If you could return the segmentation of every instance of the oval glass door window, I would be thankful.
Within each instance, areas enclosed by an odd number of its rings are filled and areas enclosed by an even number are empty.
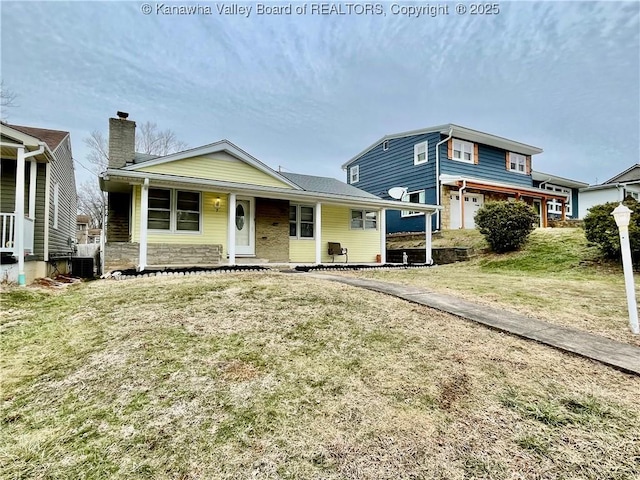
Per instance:
[[[236,210],[236,224],[237,230],[241,231],[244,227],[245,223],[245,211],[243,205],[237,205]]]

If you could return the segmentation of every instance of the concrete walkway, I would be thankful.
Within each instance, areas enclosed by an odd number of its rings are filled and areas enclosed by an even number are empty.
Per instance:
[[[415,303],[423,305],[492,327],[521,337],[529,339],[609,365],[629,373],[640,375],[640,347],[627,344],[571,328],[557,325],[515,313],[467,301],[457,297],[433,292],[409,286],[386,282],[320,273],[306,273],[315,278],[338,282],[387,294]]]

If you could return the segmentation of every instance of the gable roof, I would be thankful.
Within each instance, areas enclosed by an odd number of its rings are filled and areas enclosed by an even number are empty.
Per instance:
[[[58,147],[67,136],[69,136],[69,132],[56,130],[47,129],[9,124],[4,124],[6,126],[36,138],[45,143],[46,143],[50,150],[53,151]]]
[[[506,150],[527,155],[532,155],[542,153],[542,149],[537,147],[483,132],[454,124],[447,124],[410,131],[386,135],[378,140],[356,155],[342,165],[343,169],[386,140],[415,136],[430,133],[439,133],[447,136],[450,134],[456,138],[489,145]]]
[[[616,175],[603,183],[605,184],[616,183],[621,183],[635,181],[640,180],[640,164],[635,164],[630,167],[624,171]]]
[[[136,154],[136,160],[134,164],[128,165],[122,168],[122,170],[138,170],[142,168],[195,157],[214,153],[225,152],[241,160],[262,172],[296,189],[301,189],[296,184],[269,167],[248,153],[227,140],[224,139],[217,142],[164,156],[149,158],[145,159],[143,154]]]
[[[280,172],[280,174],[296,184],[305,191],[330,194],[350,196],[362,198],[380,198],[353,186],[330,177],[324,177],[285,172]]]

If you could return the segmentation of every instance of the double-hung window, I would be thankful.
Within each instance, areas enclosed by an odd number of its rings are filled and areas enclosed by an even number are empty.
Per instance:
[[[425,204],[425,190],[419,190],[421,191],[408,192],[404,194],[401,200],[404,202],[421,204]],[[420,215],[424,215],[424,213],[410,210],[402,210],[401,213],[401,217],[406,217]]]
[[[349,173],[350,172],[349,178],[350,176],[350,182],[348,183],[352,184],[357,183],[359,180],[359,165],[355,165],[355,166],[350,167]]]
[[[148,228],[152,230],[163,230],[173,232],[200,232],[201,205],[200,198],[200,192],[188,191],[181,191],[168,189],[150,188],[148,200]]]
[[[351,210],[350,228],[353,229],[376,230],[377,228],[378,211],[360,210]]]
[[[524,155],[512,152],[509,152],[509,171],[516,172],[526,174],[526,158]]]
[[[414,165],[417,165],[428,162],[427,152],[428,150],[428,143],[427,141],[414,145]]]
[[[307,238],[311,239],[314,238],[314,206],[296,205],[290,205],[289,221],[290,229],[290,237],[295,238]]]
[[[453,139],[453,147],[452,156],[453,160],[461,161],[468,163],[475,163],[474,154],[474,145],[473,143],[457,139]]]

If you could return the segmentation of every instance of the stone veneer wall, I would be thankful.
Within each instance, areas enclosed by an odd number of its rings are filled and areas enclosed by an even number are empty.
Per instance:
[[[222,245],[178,244],[148,244],[147,259],[148,266],[207,266],[220,264],[222,255]],[[105,245],[105,271],[134,268],[139,264],[139,244],[126,242],[110,242]]]
[[[288,263],[289,259],[289,201],[258,198],[256,200],[256,257],[262,259],[266,259],[270,262]]]

